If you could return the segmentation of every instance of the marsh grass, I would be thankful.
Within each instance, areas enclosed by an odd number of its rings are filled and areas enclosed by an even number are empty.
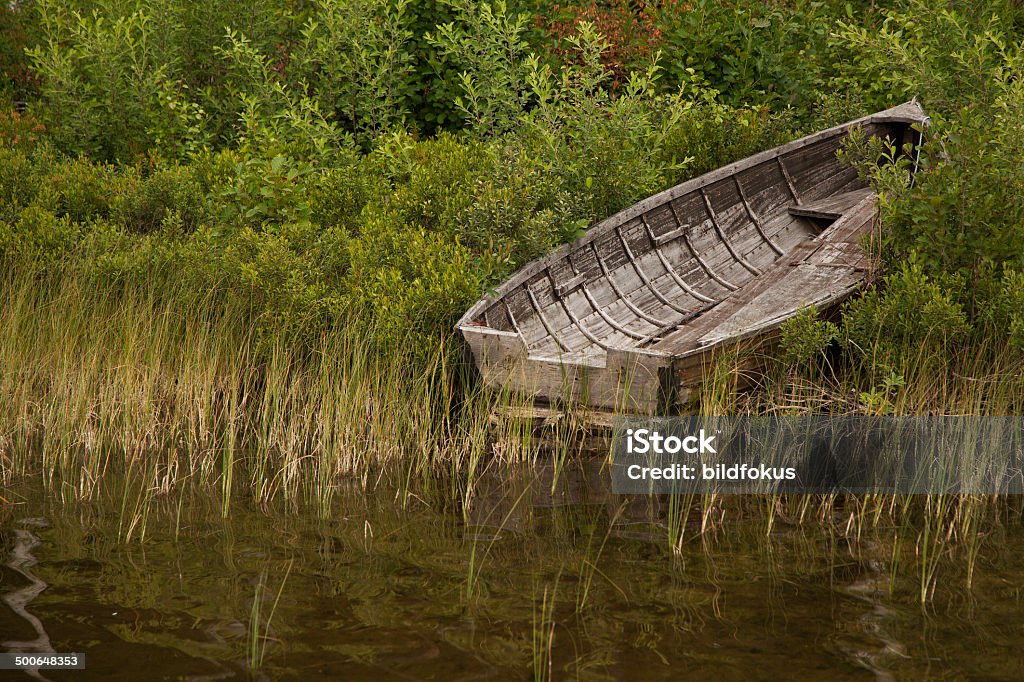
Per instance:
[[[446,469],[469,472],[465,495],[471,495],[473,474],[488,453],[491,403],[504,398],[462,388],[466,368],[450,361],[455,348],[451,340],[441,337],[430,356],[381,355],[356,329],[343,326],[323,336],[313,348],[301,348],[285,336],[261,336],[245,308],[225,304],[214,294],[198,299],[163,285],[150,287],[96,285],[72,274],[51,278],[8,273],[0,291],[0,482],[39,472],[62,499],[88,500],[102,493],[106,476],[115,471],[146,482],[140,497],[125,500],[126,536],[146,495],[166,495],[186,485],[218,490],[224,515],[233,496],[243,494],[264,505],[277,496],[301,502],[322,515],[328,512],[339,479],[357,477],[367,486],[377,478],[399,475],[411,480]],[[511,426],[512,441],[521,444],[506,454],[511,459],[531,456],[521,427]]]
[[[703,384],[688,404],[700,415],[755,414],[800,415],[823,414],[1004,416],[1024,414],[1024,373],[1020,358],[991,342],[946,356],[924,344],[891,348],[884,354],[857,349],[857,356],[822,356],[817,363],[799,367],[784,364],[770,351],[728,348],[705,368]],[[817,528],[835,541],[858,543],[869,541],[882,548],[891,574],[890,591],[906,586],[901,579],[911,576],[917,600],[923,605],[933,600],[936,588],[953,565],[962,566],[964,586],[970,590],[987,539],[999,536],[1004,526],[1020,522],[1024,506],[1015,496],[981,495],[913,495],[865,494],[726,496],[712,494],[671,496],[667,501],[665,525],[672,554],[682,556],[690,542],[698,541],[706,553],[714,553],[725,529],[752,522],[762,526],[767,539],[783,528]]]
[[[0,286],[0,485],[37,473],[62,501],[115,498],[120,506],[119,542],[144,541],[153,503],[187,492],[216,491],[222,516],[240,496],[263,508],[280,498],[322,518],[330,516],[340,482],[354,479],[365,489],[383,482],[396,490],[400,505],[419,500],[429,486],[448,486],[443,497],[466,513],[474,504],[479,479],[493,465],[551,463],[550,495],[555,495],[565,465],[585,455],[583,409],[567,409],[540,440],[526,400],[508,392],[488,392],[472,379],[454,338],[440,336],[431,353],[379,352],[356,327],[340,325],[308,348],[280,335],[259,334],[250,310],[213,291],[198,297],[163,280],[150,286],[98,283],[78,275],[41,276],[10,270]],[[767,539],[790,527],[814,527],[838,540],[858,542],[867,537],[885,548],[895,590],[902,576],[913,574],[919,600],[928,602],[951,562],[964,562],[968,588],[987,541],[1005,524],[1021,518],[1021,505],[1013,499],[973,496],[946,497],[807,495],[763,498],[707,495],[669,497],[657,522],[672,556],[683,557],[693,541],[712,554],[735,522],[757,521]],[[689,404],[701,414],[808,414],[815,413],[1021,415],[1024,387],[1019,361],[994,348],[966,352],[943,365],[933,352],[912,348],[845,368],[837,380],[834,361],[796,369],[737,348],[707,367],[704,385]],[[579,564],[581,579],[575,607],[585,609],[607,537],[591,539]],[[494,542],[471,541],[464,598],[474,600]],[[508,519],[495,518],[499,531]]]

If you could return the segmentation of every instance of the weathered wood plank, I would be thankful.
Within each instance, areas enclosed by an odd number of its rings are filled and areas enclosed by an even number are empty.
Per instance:
[[[825,219],[837,219],[871,194],[870,188],[865,188],[832,195],[822,199],[790,207],[789,212],[793,215]]]

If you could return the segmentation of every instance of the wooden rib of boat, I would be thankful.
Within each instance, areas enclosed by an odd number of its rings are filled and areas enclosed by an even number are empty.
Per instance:
[[[541,403],[579,402],[594,408],[644,414],[670,411],[701,379],[704,364],[715,349],[765,335],[807,306],[824,309],[840,302],[871,278],[871,263],[860,244],[877,222],[876,198],[853,168],[841,163],[836,154],[854,126],[871,136],[886,136],[900,147],[918,141],[913,125],[925,122],[924,112],[913,101],[757,154],[664,191],[592,226],[584,236],[523,267],[495,291],[471,307],[456,325],[468,344],[485,386],[532,396]]]

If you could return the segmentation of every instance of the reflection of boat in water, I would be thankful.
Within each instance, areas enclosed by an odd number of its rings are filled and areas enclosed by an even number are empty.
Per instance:
[[[509,389],[547,403],[565,399],[598,408],[647,413],[669,408],[700,380],[705,361],[714,349],[766,334],[807,306],[826,308],[840,302],[870,278],[870,263],[859,242],[875,226],[876,198],[853,168],[840,163],[836,154],[853,126],[901,145],[915,140],[912,125],[924,121],[922,109],[913,101],[773,148],[661,192],[595,225],[581,238],[522,268],[490,295],[476,303],[457,323],[487,387]]]
[[[41,621],[27,610],[28,604],[38,596],[48,587],[47,583],[38,578],[30,571],[30,567],[37,563],[32,551],[40,545],[40,540],[29,530],[19,528],[14,531],[15,541],[7,566],[28,581],[24,587],[8,592],[1,597],[11,610],[28,624],[36,634],[36,639],[24,641],[4,641],[0,643],[4,651],[11,653],[50,653],[54,650],[49,637]],[[47,524],[41,519],[29,519],[23,523],[42,526]],[[29,675],[38,679],[44,679],[35,668],[24,671]]]

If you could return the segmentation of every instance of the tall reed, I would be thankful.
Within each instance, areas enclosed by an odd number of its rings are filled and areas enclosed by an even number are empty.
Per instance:
[[[358,476],[365,485],[401,469],[413,477],[448,467],[473,468],[485,454],[491,402],[501,398],[462,388],[465,368],[452,359],[456,349],[450,338],[440,337],[428,357],[403,352],[379,353],[359,327],[341,324],[311,346],[296,343],[286,334],[265,334],[244,306],[213,294],[199,298],[166,284],[110,286],[71,273],[57,279],[13,272],[0,285],[0,459],[0,482],[38,472],[63,496],[86,500],[102,493],[106,474],[131,472],[147,480],[147,489],[166,494],[185,484],[219,489],[225,515],[232,495],[244,493],[262,505],[279,496],[301,502],[326,515],[339,479]]]

